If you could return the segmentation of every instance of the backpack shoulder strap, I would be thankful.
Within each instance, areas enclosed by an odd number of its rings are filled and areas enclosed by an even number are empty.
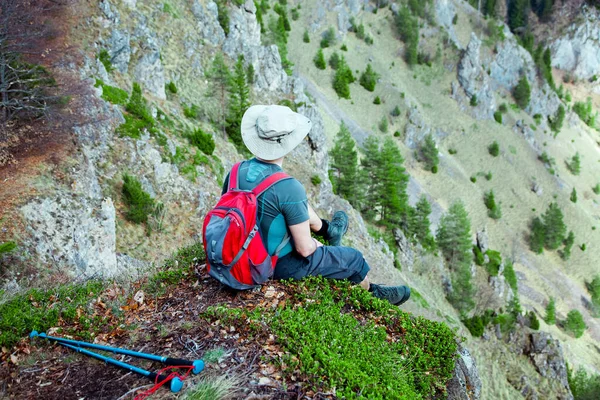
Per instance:
[[[252,191],[256,197],[260,196],[264,192],[279,181],[287,179],[291,179],[292,177],[283,172],[278,172],[269,176],[263,180],[260,184],[255,187]]]
[[[238,179],[239,175],[239,168],[242,162],[238,162],[233,166],[231,171],[229,177],[228,191],[235,189],[239,187],[239,183]]]

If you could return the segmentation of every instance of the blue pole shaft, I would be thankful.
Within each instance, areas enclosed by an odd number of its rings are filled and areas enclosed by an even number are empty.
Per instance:
[[[131,365],[123,362],[118,361],[112,358],[101,355],[63,342],[58,343],[62,345],[83,354],[87,355],[105,362],[131,371],[147,377],[151,374],[151,372]]]
[[[129,355],[135,357],[147,359],[164,363],[167,359],[167,357],[163,357],[151,354],[143,353],[129,350],[90,343],[78,341],[55,337],[49,336],[44,333],[40,333],[39,337],[58,342],[62,344],[68,344],[74,346],[91,348],[111,352],[117,354],[122,354]]]

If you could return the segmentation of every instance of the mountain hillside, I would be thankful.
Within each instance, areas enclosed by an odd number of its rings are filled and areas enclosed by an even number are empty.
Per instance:
[[[426,397],[447,392],[451,398],[578,398],[570,370],[588,371],[591,383],[600,375],[600,228],[600,125],[596,117],[600,104],[599,11],[590,4],[550,4],[551,13],[536,2],[480,3],[452,0],[394,2],[358,0],[295,1],[109,0],[86,2],[72,0],[45,10],[13,8],[21,17],[8,22],[32,24],[44,18],[53,35],[31,34],[32,49],[42,56],[15,65],[41,65],[35,76],[53,103],[37,117],[4,114],[0,166],[0,240],[1,308],[13,310],[37,288],[51,289],[44,296],[56,297],[65,285],[102,281],[98,299],[108,296],[109,281],[124,287],[113,308],[128,313],[127,305],[149,278],[180,267],[169,259],[176,250],[197,246],[205,213],[217,202],[224,176],[234,163],[249,156],[239,138],[239,119],[249,104],[284,104],[311,118],[313,127],[307,139],[285,159],[284,169],[304,183],[311,204],[323,218],[343,209],[351,218],[344,244],[360,249],[372,267],[372,282],[410,285],[413,295],[401,310],[451,329],[466,339],[450,384],[446,375],[417,393]],[[3,325],[3,360],[11,370],[9,397],[18,397],[24,359],[36,366],[38,361],[24,356],[24,332],[32,327]],[[189,296],[193,268],[169,282],[155,306],[182,289]],[[61,332],[91,338],[78,321],[63,317],[53,327]],[[243,381],[245,386],[262,376],[272,380],[274,399],[289,384],[262,372]],[[317,386],[306,377],[313,398],[336,396],[336,386]],[[178,329],[194,340],[195,320],[185,315]],[[143,327],[166,323],[149,312],[140,322]],[[355,168],[357,179],[345,180],[346,168]],[[218,362],[211,372],[235,368]],[[7,34],[7,54],[17,40]],[[199,268],[201,256],[185,263]],[[176,349],[192,356],[187,345]],[[133,327],[136,336],[148,328]],[[225,351],[238,351],[227,341]],[[210,285],[200,278],[195,285]]]

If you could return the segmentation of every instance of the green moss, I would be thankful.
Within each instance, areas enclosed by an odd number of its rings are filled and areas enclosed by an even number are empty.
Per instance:
[[[251,310],[214,307],[207,313],[212,320],[219,319],[228,323],[242,323],[246,328],[261,334],[273,334],[276,340],[284,349],[284,373],[287,377],[302,375],[306,390],[328,391],[335,387],[337,397],[346,399],[367,398],[379,398],[412,399],[441,395],[454,367],[454,359],[457,347],[453,332],[444,324],[427,320],[421,317],[415,318],[384,301],[375,298],[368,292],[347,282],[310,278],[297,283],[288,282],[290,295],[285,307],[277,310],[256,308]]]
[[[92,326],[94,310],[90,306],[91,301],[103,291],[105,283],[97,281],[89,281],[84,284],[75,284],[47,290],[37,289],[32,289],[25,292],[0,305],[0,346],[10,348],[27,336],[33,329],[43,333],[50,328],[58,326],[60,321],[67,323],[76,323],[83,328],[82,334],[89,338],[95,330]],[[97,317],[97,326],[101,326],[101,322],[105,317]]]

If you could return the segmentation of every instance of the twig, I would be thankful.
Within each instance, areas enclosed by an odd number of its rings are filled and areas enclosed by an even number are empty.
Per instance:
[[[117,381],[119,381],[123,379],[132,373],[133,372],[129,372],[117,379]]]
[[[64,378],[61,381],[61,383],[64,383],[68,376],[70,371],[70,368],[68,368]]]
[[[138,390],[153,386],[153,384],[147,384],[149,385],[144,385],[133,389],[129,391],[117,399],[118,400],[122,400],[126,398],[129,394],[133,393]]]

